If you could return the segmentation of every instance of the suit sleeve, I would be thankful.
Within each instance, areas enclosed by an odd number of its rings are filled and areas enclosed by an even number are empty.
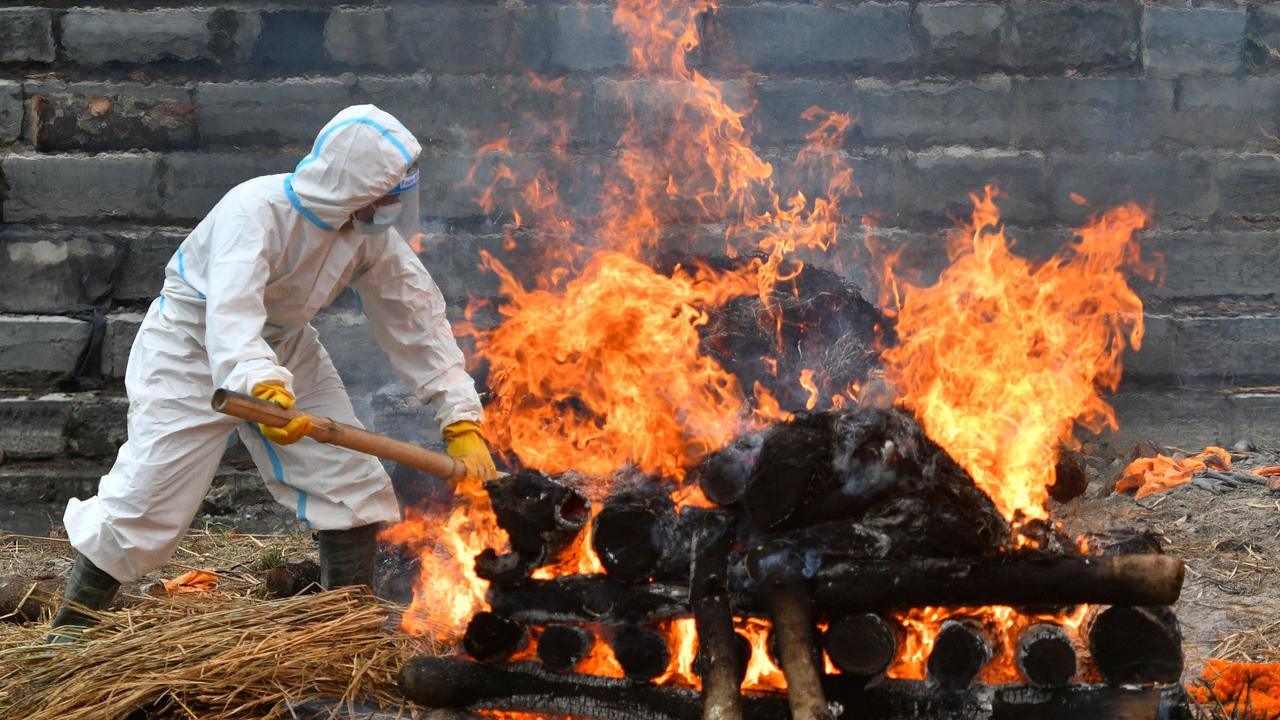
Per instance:
[[[352,280],[352,287],[359,292],[363,307],[370,320],[377,344],[388,354],[394,368],[420,401],[432,408],[440,428],[462,420],[482,422],[483,412],[473,380],[466,371],[464,357],[452,333],[442,293],[426,269],[404,240],[393,232],[375,244],[375,255]]]
[[[248,394],[257,383],[272,381],[283,383],[290,393],[295,395],[292,374],[280,364],[277,355],[263,337],[266,314],[264,303],[264,291],[270,275],[265,234],[251,223],[229,225],[233,230],[218,234],[212,239],[207,271],[208,285],[206,293],[206,347],[215,386]]]

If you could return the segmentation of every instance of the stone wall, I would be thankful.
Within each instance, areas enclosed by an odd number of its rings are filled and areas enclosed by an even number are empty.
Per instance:
[[[479,143],[550,109],[527,94],[530,74],[560,78],[579,99],[567,121],[572,152],[588,165],[613,145],[624,122],[628,56],[605,3],[439,1],[339,4],[317,1],[260,5],[229,2],[203,7],[139,0],[97,7],[55,0],[36,6],[0,8],[0,446],[12,462],[74,457],[101,463],[122,438],[124,407],[119,381],[141,313],[160,288],[163,266],[188,229],[237,181],[292,168],[322,124],[344,104],[371,101],[398,115],[423,140],[426,211],[435,243],[422,255],[457,312],[469,294],[493,293],[495,282],[475,269],[479,249],[501,250],[503,216],[482,214],[463,179]],[[1096,208],[1132,199],[1152,204],[1157,224],[1143,244],[1166,256],[1164,285],[1142,289],[1148,310],[1147,344],[1126,361],[1126,386],[1117,401],[1125,434],[1187,445],[1277,440],[1280,431],[1280,355],[1280,162],[1274,157],[1280,126],[1280,5],[1094,0],[727,2],[701,23],[703,42],[691,62],[755,104],[753,135],[766,158],[792,155],[809,127],[799,112],[813,104],[859,117],[845,148],[864,194],[849,211],[877,213],[886,238],[906,242],[939,233],[968,208],[967,194],[992,181],[1005,190],[1004,213],[1028,253],[1051,248],[1092,211],[1071,199],[1078,192]],[[354,304],[344,300],[317,321],[364,413],[377,428],[412,436],[426,423],[385,384],[391,376]],[[104,392],[52,394],[50,382],[72,367],[91,330],[84,308],[105,312]],[[936,270],[938,252],[919,259]]]

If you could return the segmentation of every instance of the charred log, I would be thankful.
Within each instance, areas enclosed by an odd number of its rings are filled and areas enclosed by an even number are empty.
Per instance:
[[[670,650],[666,640],[656,632],[637,626],[623,626],[612,631],[608,636],[608,641],[626,677],[633,680],[645,682],[655,679],[665,671],[670,662]]]
[[[973,621],[951,619],[943,622],[927,661],[927,677],[942,688],[955,689],[967,687],[993,658],[993,645],[990,637],[981,625]]]
[[[925,434],[916,419],[898,410],[875,409],[822,413],[773,427],[765,436],[742,502],[749,516],[763,532],[781,532],[838,520],[859,522],[865,528],[889,535],[895,555],[965,556],[981,554],[999,545],[1007,537],[1008,527],[988,496],[976,487],[971,477]]]
[[[1169,607],[1134,607],[1116,606],[1105,609],[1093,617],[1088,625],[1089,650],[1094,663],[1105,679],[1114,684],[1162,682],[1175,682],[1180,678],[1183,666],[1180,628],[1175,615]]]
[[[1057,625],[1042,623],[1027,628],[1020,636],[1015,657],[1016,664],[1023,676],[1037,686],[1055,687],[1067,685],[1075,675],[1077,668],[1077,658],[1074,646],[1065,629]]]
[[[523,559],[523,563],[508,561],[505,567],[523,565],[531,569],[541,564],[545,559],[553,557],[570,544],[590,518],[591,503],[583,494],[535,470],[523,470],[485,483],[498,525],[507,532],[513,552]]]
[[[815,603],[824,610],[849,612],[935,605],[965,606],[1002,605],[1067,605],[1082,604],[1163,605],[1175,603],[1181,591],[1184,568],[1181,559],[1162,555],[1045,558],[1031,560],[1009,559],[954,560],[950,559],[909,560],[897,563],[846,562],[829,564],[818,571],[815,587]]]
[[[464,710],[496,709],[608,720],[698,720],[701,716],[699,697],[690,690],[635,684],[626,680],[544,672],[531,664],[497,666],[484,665],[455,658],[417,657],[406,663],[397,676],[401,690],[411,700],[424,707]],[[868,688],[865,680],[840,675],[823,678],[828,699],[856,712],[857,720],[897,720],[905,717],[938,720],[1146,720],[1157,717],[1176,717],[1182,699],[1178,685],[1170,689],[1109,686],[1095,687],[1038,688],[1030,686],[977,687],[972,693],[946,692],[925,683],[888,680]],[[775,697],[748,696],[743,698],[745,720],[784,720],[789,717],[785,700]]]
[[[821,682],[821,664],[815,661],[812,608],[807,588],[801,583],[791,582],[766,589],[766,600],[773,623],[772,634],[776,639],[780,664],[788,685],[787,697],[793,720],[833,720]]]
[[[546,668],[559,672],[568,672],[573,670],[581,660],[588,656],[594,643],[594,636],[584,628],[566,625],[552,625],[545,628],[539,636],[536,650],[539,659]]]
[[[861,677],[874,677],[884,672],[896,657],[899,640],[896,628],[878,615],[867,613],[860,613],[843,616],[832,621],[824,636],[824,644],[828,655],[835,666],[845,673]]]
[[[514,618],[534,623],[573,621],[595,622],[619,620],[636,622],[679,615],[688,615],[690,611],[688,586],[651,583],[636,585],[625,584],[604,575],[562,577],[550,580],[535,580],[512,586],[491,586],[487,597],[493,611]]]
[[[528,579],[533,569],[542,564],[544,559],[541,555],[530,557],[514,552],[498,554],[493,548],[486,548],[475,558],[474,569],[478,577],[499,585],[516,584]]]
[[[475,615],[470,622],[463,639],[463,649],[472,657],[482,662],[503,662],[525,647],[529,641],[529,629],[524,624],[490,612],[480,612]]]
[[[726,447],[707,456],[691,473],[691,479],[697,482],[707,499],[721,506],[736,504],[743,498],[763,441],[764,433],[751,433],[740,437]]]
[[[728,559],[732,543],[732,519],[726,513],[696,513],[696,529],[693,536],[690,596],[698,636],[699,654],[703,668],[702,677],[703,716],[704,720],[739,720],[743,717],[739,690],[745,670],[737,635],[734,629],[729,594]]]
[[[660,492],[630,492],[610,498],[595,519],[592,534],[592,545],[602,564],[612,578],[625,582],[643,582],[658,574],[664,560],[670,560],[673,553],[681,555],[687,562],[687,548],[681,548],[678,539],[677,518],[674,504],[668,496]]]
[[[1047,489],[1050,497],[1059,502],[1068,502],[1084,494],[1088,486],[1088,478],[1083,453],[1062,446],[1055,468],[1055,481]]]

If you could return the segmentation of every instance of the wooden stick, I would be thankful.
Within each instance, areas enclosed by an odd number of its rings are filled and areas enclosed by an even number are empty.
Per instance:
[[[788,682],[788,700],[793,720],[833,720],[821,683],[821,670],[815,662],[812,609],[807,589],[801,582],[792,582],[766,589],[767,601],[773,621],[773,632],[776,636],[782,668]]]
[[[815,585],[815,604],[823,610],[845,612],[924,606],[928,605],[977,606],[996,604],[1027,605],[1115,604],[1120,605],[1166,605],[1174,603],[1180,595],[1184,571],[1182,559],[1163,555],[1125,555],[1078,558],[983,560],[911,559],[896,563],[838,562],[825,565],[818,573]]]
[[[215,411],[273,427],[283,427],[296,418],[306,415],[310,417],[314,427],[308,436],[317,441],[339,446],[405,465],[452,482],[460,480],[467,474],[463,463],[443,453],[432,451],[359,428],[337,422],[329,418],[305,413],[294,408],[287,409],[273,403],[224,389],[217,389],[213,395],[212,406]]]
[[[732,546],[731,517],[723,513],[705,512],[693,535],[690,597],[696,624],[700,652],[705,670],[702,674],[703,720],[741,720],[743,716],[739,687],[741,683],[738,637],[734,629],[728,589],[728,556]]]

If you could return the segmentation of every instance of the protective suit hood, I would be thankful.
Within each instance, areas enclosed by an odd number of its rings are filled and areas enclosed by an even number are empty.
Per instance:
[[[337,231],[359,209],[384,196],[394,188],[420,154],[421,146],[409,131],[391,115],[372,105],[356,105],[342,110],[321,130],[310,152],[285,179],[285,191],[293,207],[311,223],[322,230]]]

